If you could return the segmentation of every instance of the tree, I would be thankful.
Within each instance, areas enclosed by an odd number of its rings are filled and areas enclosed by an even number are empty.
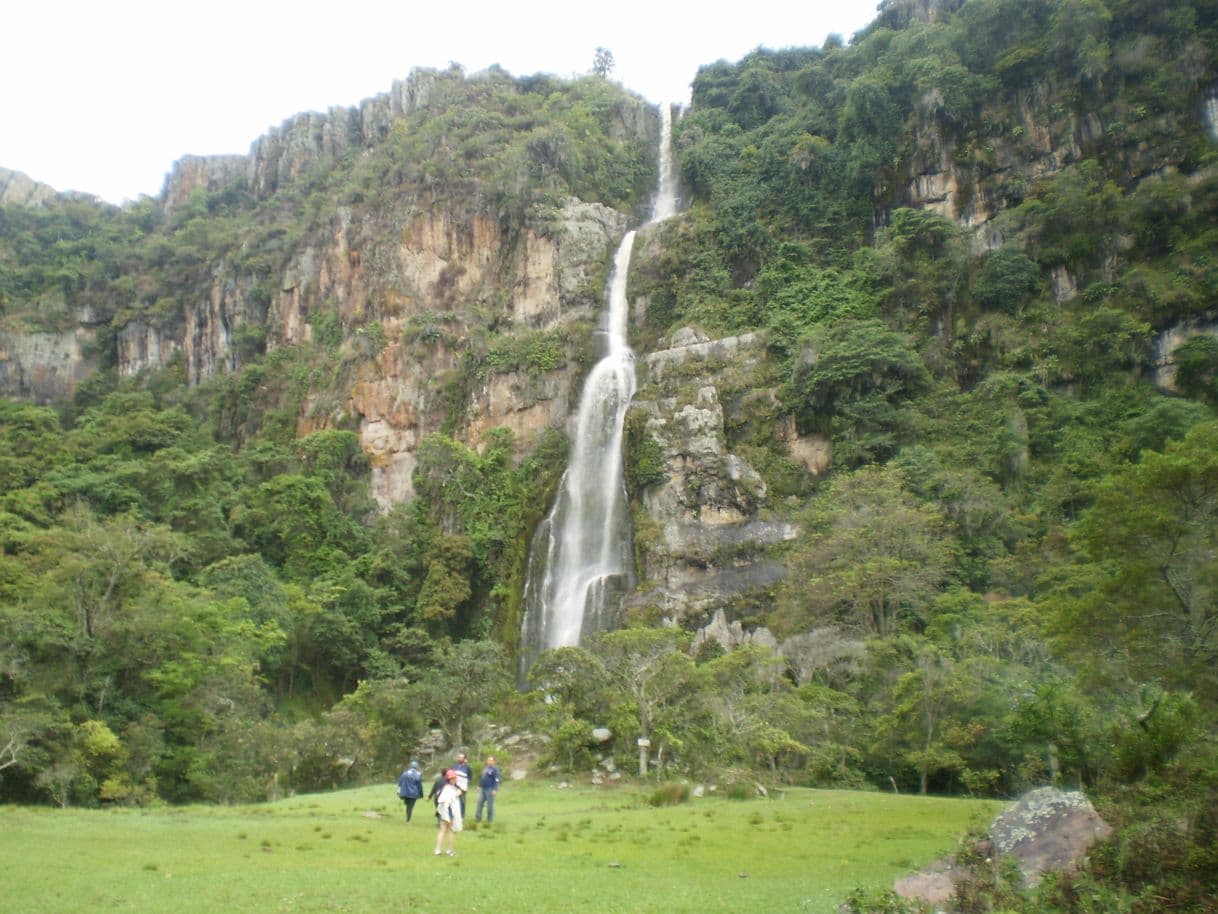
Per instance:
[[[198,576],[199,583],[218,598],[240,598],[245,601],[249,618],[257,624],[273,622],[286,637],[271,654],[263,658],[265,670],[278,687],[279,692],[290,697],[294,690],[294,675],[301,661],[301,651],[306,641],[310,621],[320,609],[306,600],[299,586],[283,585],[260,556],[247,554],[228,557],[205,568]]]
[[[1218,405],[1218,338],[1202,334],[1191,337],[1174,350],[1172,358],[1176,366],[1176,385],[1181,392],[1190,397],[1202,400],[1212,406]]]
[[[68,715],[53,702],[37,696],[24,696],[16,700],[4,702],[0,709],[0,785],[3,789],[2,795],[9,799],[13,798],[9,783],[18,775],[31,780],[40,771],[45,769],[54,757],[53,745],[70,732],[71,726]]]
[[[512,690],[513,684],[508,670],[506,653],[500,645],[491,641],[462,641],[437,652],[436,665],[410,687],[410,692],[417,700],[421,714],[440,727],[453,747],[463,746],[465,723],[476,714],[489,712],[497,708],[502,698]]]
[[[952,663],[931,651],[925,651],[919,655],[916,669],[906,674],[896,688],[897,714],[900,719],[917,721],[916,726],[908,729],[909,745],[904,754],[906,759],[918,772],[920,794],[927,794],[930,774],[945,770],[958,770],[964,767],[964,759],[944,736],[944,720],[952,704],[960,701],[961,678],[955,676]]]
[[[784,675],[784,663],[781,656],[767,648],[747,645],[718,657],[705,665],[705,675],[710,679],[706,695],[716,724],[728,749],[720,754],[730,758],[740,753],[744,762],[765,764],[776,776],[781,757],[803,758],[810,751],[784,727],[786,717],[805,708],[798,700],[792,700],[790,683]],[[786,715],[779,715],[780,710],[788,711]]]
[[[555,699],[577,718],[590,720],[604,709],[603,696],[607,672],[601,658],[586,648],[577,646],[565,646],[542,652],[528,669],[528,680],[533,687],[542,691],[548,700]]]
[[[788,672],[799,686],[815,681],[827,686],[840,688],[848,684],[858,670],[865,653],[865,645],[862,640],[851,635],[839,627],[830,625],[790,636],[784,640],[781,646],[781,654],[786,660]]]
[[[1108,69],[1111,53],[1108,43],[1108,32],[1113,16],[1101,0],[1067,0],[1056,5],[1050,20],[1047,34],[1049,41],[1047,49],[1051,60],[1067,73],[1073,73],[1079,82],[1085,84],[1100,85]]]
[[[1218,682],[1213,673],[1218,656],[1218,568],[1212,559],[1218,546],[1218,421],[1195,425],[1181,441],[1169,444],[1163,452],[1146,451],[1139,462],[1120,469],[1100,482],[1095,502],[1073,531],[1072,541],[1081,552],[1095,586],[1057,593],[1051,601],[1058,614],[1059,632],[1074,646],[1087,653],[1099,649],[1107,656],[1130,665],[1135,675],[1151,676],[1167,684],[1196,689],[1211,698],[1218,698]]]
[[[985,309],[999,311],[1009,314],[1018,314],[1022,308],[1038,291],[1042,281],[1039,267],[1022,251],[1010,245],[1005,245],[986,257],[973,292],[975,300]]]
[[[909,638],[898,637],[876,645],[871,663],[879,665],[892,684],[876,689],[871,698],[876,741],[872,749],[881,768],[890,772],[903,770],[916,776],[919,792],[926,794],[935,776],[964,774],[967,766],[966,755],[985,729],[987,719],[976,717],[972,712],[981,684],[971,663],[957,661],[930,643]]]
[[[116,624],[121,604],[129,597],[139,592],[155,566],[181,557],[188,548],[187,541],[163,527],[142,523],[132,514],[98,520],[84,504],[78,502],[63,518],[65,526],[49,531],[30,544],[34,559],[30,566],[41,571],[48,585],[59,593],[75,618],[80,636],[85,639],[101,638]]]
[[[359,437],[351,432],[330,429],[314,432],[298,440],[295,445],[306,472],[324,482],[336,507],[345,513],[357,515],[370,512],[372,507],[367,490],[368,459],[360,445]]]
[[[472,592],[470,581],[473,556],[468,538],[464,536],[441,534],[426,558],[426,573],[417,599],[416,610],[419,620],[433,632],[441,634],[449,629],[462,605],[468,600]]]
[[[687,650],[687,635],[674,629],[644,629],[640,628],[598,633],[592,640],[589,649],[601,659],[613,690],[621,724],[615,728],[622,740],[635,735],[642,740],[659,742],[657,753],[661,759],[666,748],[671,746],[681,729],[681,710],[689,705],[696,692],[690,688],[696,670]]]
[[[1034,683],[1031,689],[1019,696],[1005,723],[1008,736],[1018,742],[1018,750],[1024,754],[1022,766],[1031,784],[1044,781],[1089,787],[1094,782],[1094,759],[1104,742],[1095,721],[1096,713],[1094,707],[1071,680],[1058,676],[1048,676]]]
[[[57,414],[49,408],[0,400],[0,492],[7,493],[33,484],[62,457],[62,434]]]
[[[924,623],[925,611],[952,567],[953,544],[947,535],[945,518],[933,506],[912,496],[903,473],[893,467],[867,467],[835,479],[827,491],[814,501],[806,519],[808,546],[794,558],[795,570],[776,610],[776,623],[783,631],[796,632],[832,623],[866,634],[885,636],[903,627],[917,627]]]
[[[613,71],[615,64],[614,56],[610,50],[599,45],[595,50],[592,67],[592,73],[596,76],[602,78],[607,78]]]
[[[930,383],[926,368],[907,336],[890,330],[877,320],[843,320],[818,330],[796,362],[789,391],[796,416],[802,428],[832,431],[839,461],[854,464],[886,458],[898,448],[898,436],[906,423],[901,404]]]
[[[335,506],[328,488],[322,479],[291,474],[275,475],[249,495],[245,504],[234,513],[237,531],[274,566],[282,570],[289,579],[309,579],[347,560],[364,542],[364,531]]]
[[[316,604],[318,611],[305,617],[308,624],[308,653],[313,658],[314,688],[331,687],[340,693],[355,686],[357,680],[370,672],[368,668],[369,661],[376,651],[386,609],[377,591],[365,581],[353,564],[345,564],[317,579],[308,590],[308,602]]]

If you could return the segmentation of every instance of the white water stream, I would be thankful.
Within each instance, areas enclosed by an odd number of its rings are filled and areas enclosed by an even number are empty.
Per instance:
[[[534,538],[524,593],[525,612],[522,629],[523,655],[527,665],[541,650],[578,644],[583,634],[612,627],[621,598],[631,585],[631,537],[622,462],[622,439],[625,417],[636,386],[634,355],[627,342],[628,309],[627,284],[635,230],[625,234],[616,253],[607,296],[604,355],[593,368],[584,385],[575,420],[570,459],[553,508]],[[658,222],[675,214],[677,206],[676,176],[671,157],[671,109],[664,104],[659,155],[659,182],[649,222]]]

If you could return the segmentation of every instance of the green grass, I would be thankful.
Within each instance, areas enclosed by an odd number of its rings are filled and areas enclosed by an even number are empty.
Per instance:
[[[158,912],[386,912],[532,914],[651,912],[702,914],[746,911],[827,914],[855,887],[879,887],[953,849],[963,831],[990,823],[998,803],[793,788],[767,800],[696,799],[680,806],[652,808],[648,789],[575,787],[561,790],[546,782],[508,784],[498,798],[496,825],[469,828],[458,836],[456,859],[432,856],[435,837],[430,805],[422,800],[409,826],[391,785],[300,797],[260,806],[89,811],[0,807],[0,860],[5,861],[2,896],[8,914],[69,914],[102,910]]]

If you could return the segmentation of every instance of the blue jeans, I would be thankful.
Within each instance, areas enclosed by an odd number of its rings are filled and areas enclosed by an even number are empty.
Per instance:
[[[486,821],[489,823],[493,821],[494,811],[494,803],[495,795],[493,791],[482,789],[480,792],[476,811],[475,820],[480,822],[482,820],[484,805],[486,810]]]

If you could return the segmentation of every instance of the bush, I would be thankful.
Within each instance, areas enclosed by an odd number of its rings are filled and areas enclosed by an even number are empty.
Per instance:
[[[673,806],[689,801],[691,794],[688,784],[672,782],[660,785],[648,798],[648,804],[654,807]]]
[[[755,799],[758,795],[756,785],[749,781],[739,780],[725,785],[724,792],[728,799],[737,800],[748,800]]]
[[[913,901],[903,899],[890,889],[872,890],[856,889],[846,900],[842,909],[847,914],[921,914],[927,910],[925,906]]]

